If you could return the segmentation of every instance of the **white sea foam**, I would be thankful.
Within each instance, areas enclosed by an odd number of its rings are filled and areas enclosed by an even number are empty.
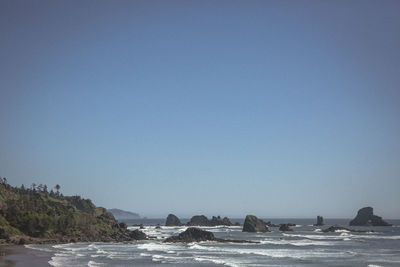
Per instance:
[[[335,230],[336,233],[349,233],[350,231],[349,230],[341,229],[339,230]]]
[[[334,242],[323,241],[319,240],[315,240],[305,239],[297,240],[277,239],[266,239],[262,241],[259,241],[263,244],[285,245],[302,246],[331,246],[335,244]]]
[[[157,262],[165,263],[184,264],[185,262],[189,262],[193,260],[193,258],[191,257],[175,256],[167,255],[155,254],[153,255],[152,256],[152,261]]]
[[[145,244],[140,244],[136,247],[139,249],[143,249],[149,251],[159,251],[166,252],[174,250],[180,250],[185,248],[182,246],[169,244],[167,243],[143,243]]]
[[[188,248],[201,250],[206,251],[210,251],[227,254],[250,254],[270,257],[273,258],[290,258],[301,259],[313,257],[323,258],[324,257],[343,257],[350,256],[343,252],[332,251],[316,250],[312,250],[308,251],[293,249],[271,249],[241,248],[241,249],[229,247],[204,246],[196,244],[193,245]]]
[[[69,254],[64,254],[56,253],[51,259],[51,260],[47,262],[52,266],[59,267],[64,266],[62,267],[69,266],[75,266],[70,262],[71,258],[67,255]]]
[[[87,267],[93,267],[104,266],[107,264],[102,263],[98,263],[94,261],[89,261],[87,265],[89,266]]]
[[[311,235],[293,234],[289,234],[283,233],[284,236],[293,237],[297,237],[310,239],[315,240],[343,240],[344,238],[344,236],[336,235]]]
[[[194,260],[200,262],[210,262],[221,265],[232,266],[232,267],[241,266],[231,261],[229,261],[222,259],[218,259],[214,257],[208,257],[200,256],[198,257],[194,257]]]
[[[146,253],[140,253],[140,256],[145,257],[150,257],[153,255]]]

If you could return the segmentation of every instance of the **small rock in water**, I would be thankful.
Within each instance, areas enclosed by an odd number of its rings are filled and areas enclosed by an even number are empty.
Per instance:
[[[294,230],[289,227],[289,224],[281,224],[279,230],[280,231],[292,231]]]
[[[317,223],[313,225],[316,226],[323,226],[324,225],[323,218],[322,216],[317,216]]]

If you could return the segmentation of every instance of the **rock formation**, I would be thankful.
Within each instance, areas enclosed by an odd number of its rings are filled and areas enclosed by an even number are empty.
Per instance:
[[[265,223],[267,225],[265,226],[272,227],[280,227],[280,225],[278,224],[274,224],[270,222],[272,221],[269,221]]]
[[[243,226],[243,232],[267,232],[269,231],[266,225],[263,221],[259,219],[255,216],[251,215],[247,215]]]
[[[255,242],[243,240],[236,240],[224,239],[216,238],[212,232],[206,231],[196,227],[190,227],[185,231],[181,233],[177,236],[173,236],[166,239],[164,242],[170,242],[175,243],[180,242],[187,243],[205,241],[227,242],[240,243],[257,243],[259,242]]]
[[[373,208],[371,207],[364,207],[358,211],[357,216],[348,224],[351,226],[390,226],[392,225],[386,222],[379,216],[374,215],[373,212]]]
[[[195,215],[197,216],[193,216],[189,222],[186,224],[189,226],[215,226],[222,225],[231,226],[232,224],[229,219],[230,218],[224,217],[223,219],[219,216],[215,217],[214,215],[210,221],[206,216],[202,215]]]
[[[317,223],[313,225],[316,226],[323,226],[324,225],[323,218],[322,216],[317,216]]]
[[[173,214],[169,214],[167,217],[165,226],[181,226],[182,224],[178,217]]]
[[[144,240],[148,239],[146,235],[146,234],[141,231],[137,229],[135,230],[130,233],[130,237],[134,239],[135,240]]]
[[[289,227],[289,224],[281,224],[279,230],[280,231],[292,231],[294,230]]]
[[[223,225],[227,226],[231,226],[232,224],[230,220],[228,219],[230,218],[224,217],[222,220],[220,216],[215,217],[214,215],[209,223],[213,226]]]
[[[203,215],[195,215],[197,216],[193,216],[189,222],[186,224],[189,226],[211,226],[209,221],[207,217]]]
[[[166,239],[165,242],[189,242],[210,241],[214,241],[215,239],[214,234],[211,232],[203,230],[199,228],[194,227],[190,227],[185,231],[181,233],[177,236],[173,236]]]

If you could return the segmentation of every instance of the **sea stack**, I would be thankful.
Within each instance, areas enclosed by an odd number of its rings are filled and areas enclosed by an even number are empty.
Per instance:
[[[323,226],[324,225],[323,218],[322,216],[317,216],[317,223],[313,225],[316,226]]]
[[[269,231],[264,221],[261,220],[256,217],[257,216],[251,215],[247,215],[243,226],[243,232],[267,232]]]
[[[374,215],[373,212],[373,208],[371,207],[364,207],[358,211],[357,216],[348,224],[351,226],[390,226],[392,225],[386,222],[379,216]]]
[[[207,217],[203,215],[196,215],[191,218],[191,220],[186,224],[189,226],[211,226],[209,221]]]
[[[214,215],[210,221],[211,225],[214,226],[223,225],[228,226],[232,226],[232,224],[230,220],[228,219],[230,218],[224,217],[223,219],[219,216],[216,217]]]
[[[197,216],[193,216],[189,222],[186,224],[189,226],[218,226],[220,225],[231,226],[232,224],[229,219],[230,218],[224,217],[223,219],[219,216],[213,216],[211,220],[209,220],[206,216],[202,215],[195,215]]]
[[[165,226],[181,226],[182,224],[178,217],[173,214],[169,214],[167,217]]]

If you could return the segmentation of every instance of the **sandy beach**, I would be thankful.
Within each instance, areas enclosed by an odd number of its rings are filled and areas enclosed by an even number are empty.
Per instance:
[[[2,245],[0,248],[0,267],[10,267],[39,266],[51,266],[48,262],[51,258],[51,254],[47,252],[29,249],[22,246],[10,246]]]

